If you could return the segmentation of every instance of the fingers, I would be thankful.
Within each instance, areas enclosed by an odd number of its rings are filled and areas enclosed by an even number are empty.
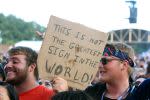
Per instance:
[[[44,38],[45,33],[42,33],[38,31],[35,32],[39,37]]]
[[[68,85],[66,80],[62,78],[58,77],[54,77],[52,81],[51,82],[53,89],[58,92],[67,91],[68,89]]]

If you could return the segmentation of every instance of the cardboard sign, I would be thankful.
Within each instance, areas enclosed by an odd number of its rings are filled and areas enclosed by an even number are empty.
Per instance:
[[[40,78],[47,79],[51,80],[50,79],[50,77],[56,76],[60,76],[68,81],[69,86],[74,87],[80,89],[85,89],[90,83],[94,78],[98,70],[99,62],[101,56],[108,37],[106,33],[91,29],[80,24],[61,19],[54,16],[51,16],[47,29],[39,54],[38,61],[38,66]]]

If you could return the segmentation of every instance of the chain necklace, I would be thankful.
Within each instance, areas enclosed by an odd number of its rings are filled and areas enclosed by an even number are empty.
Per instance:
[[[121,95],[116,99],[119,100],[123,100],[123,98],[125,98],[129,93],[130,88],[129,87],[121,94],[123,95]],[[101,97],[101,100],[104,100],[104,97],[106,93],[106,91],[104,91]]]

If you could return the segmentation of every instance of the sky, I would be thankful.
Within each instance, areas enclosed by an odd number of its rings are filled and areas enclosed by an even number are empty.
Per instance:
[[[94,29],[101,31],[107,32],[118,29],[131,28],[136,28],[141,29],[150,30],[150,14],[148,10],[150,9],[150,0],[136,0],[137,2],[135,6],[138,8],[137,24],[130,24],[127,18],[129,18],[129,5],[131,4],[124,2],[127,0],[0,0],[0,13],[2,13],[7,16],[7,15],[11,14],[17,17],[22,19],[27,22],[34,21],[43,26],[46,27],[49,21],[50,16],[52,15],[74,22],[79,23]]]

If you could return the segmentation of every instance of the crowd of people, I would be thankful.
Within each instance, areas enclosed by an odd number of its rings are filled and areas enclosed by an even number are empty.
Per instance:
[[[7,63],[1,63],[0,68],[0,96],[1,100],[150,100],[150,88],[149,69],[150,63],[144,59],[135,59],[134,51],[132,47],[126,44],[122,43],[115,44],[106,44],[101,59],[99,63],[99,69],[95,78],[89,86],[84,90],[70,90],[66,80],[60,77],[54,77],[51,81],[47,80],[43,80],[39,78],[38,72],[37,61],[38,55],[35,51],[30,48],[26,47],[14,47],[9,50],[6,59]],[[148,65],[145,67],[145,63]]]

